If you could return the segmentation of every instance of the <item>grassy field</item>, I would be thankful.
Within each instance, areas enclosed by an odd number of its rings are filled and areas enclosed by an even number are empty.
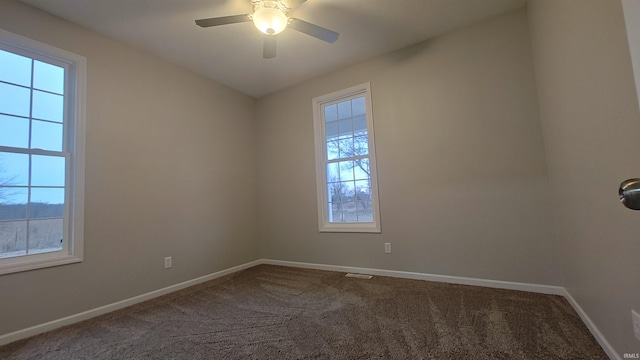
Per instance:
[[[55,219],[42,219],[26,221],[4,221],[0,222],[0,257],[6,257],[26,254],[27,250],[30,252],[43,252],[60,250],[62,246],[61,241],[63,237],[63,218],[57,218]]]

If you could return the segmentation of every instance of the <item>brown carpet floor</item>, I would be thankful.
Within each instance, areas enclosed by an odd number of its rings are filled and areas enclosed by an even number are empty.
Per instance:
[[[412,280],[378,277],[368,280],[344,277],[343,273],[261,265],[118,311],[1,347],[0,359],[491,359],[608,359],[605,354],[575,312],[563,297],[524,292]]]

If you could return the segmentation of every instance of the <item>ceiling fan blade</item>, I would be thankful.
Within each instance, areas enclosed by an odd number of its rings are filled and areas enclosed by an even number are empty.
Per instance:
[[[263,58],[268,59],[275,58],[276,54],[276,50],[277,40],[276,36],[272,35],[264,35],[264,37]]]
[[[195,21],[196,24],[201,27],[208,27],[217,26],[236,23],[247,22],[251,21],[247,13],[243,15],[237,15],[221,17],[204,19],[200,19]]]
[[[290,23],[288,27],[303,33],[327,42],[330,43],[334,43],[338,39],[339,35],[338,33],[333,31],[305,21],[298,19],[292,18]]]
[[[292,9],[297,7],[301,5],[308,0],[284,0],[282,1],[287,8]]]

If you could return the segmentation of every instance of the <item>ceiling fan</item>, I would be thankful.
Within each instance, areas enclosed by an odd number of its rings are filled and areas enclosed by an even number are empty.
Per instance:
[[[268,59],[276,57],[276,35],[286,29],[287,27],[327,42],[334,43],[338,38],[339,34],[333,31],[311,23],[299,19],[286,17],[287,12],[308,0],[287,0],[288,4],[294,3],[291,7],[287,6],[284,0],[250,0],[254,8],[251,14],[236,15],[196,20],[195,23],[202,28],[253,21],[254,25],[264,34],[263,57]]]

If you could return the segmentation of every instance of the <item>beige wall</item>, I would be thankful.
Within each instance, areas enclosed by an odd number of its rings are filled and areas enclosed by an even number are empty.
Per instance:
[[[628,178],[640,176],[640,118],[621,2],[608,0],[568,1],[534,0],[528,5],[541,117],[559,234],[561,240],[565,287],[583,308],[619,354],[640,352],[640,342],[634,339],[630,309],[640,310],[640,273],[638,266],[640,223],[639,213],[625,209],[618,201],[617,190],[620,182]]]
[[[622,0],[626,28],[627,30],[627,35],[632,62],[636,87],[640,82],[640,2],[636,0]],[[639,94],[639,100],[640,98],[640,92]]]
[[[260,135],[260,210],[262,255],[266,258],[304,262],[389,269],[510,281],[561,285],[550,212],[550,202],[541,129],[538,118],[538,108],[526,11],[520,9],[444,36],[313,80],[258,100]],[[371,82],[378,166],[382,234],[318,233],[311,98],[368,81]],[[384,254],[384,242],[392,242],[393,254]]]
[[[85,258],[84,263],[0,276],[0,335],[74,314],[260,258],[257,231],[257,184],[255,100],[161,60],[11,0],[1,0],[0,5],[0,28],[88,57],[86,147]],[[163,270],[164,256],[173,256],[173,269]]]

